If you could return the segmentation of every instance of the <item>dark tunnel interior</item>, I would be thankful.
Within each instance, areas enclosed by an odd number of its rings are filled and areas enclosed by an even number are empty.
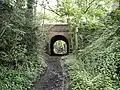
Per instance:
[[[67,39],[65,39],[67,38],[61,35],[57,35],[53,37],[52,38],[50,43],[50,47],[51,51],[50,49],[51,53],[51,56],[63,56],[68,54],[69,52],[69,43]],[[54,45],[56,41],[58,41],[61,40],[65,42],[67,46],[67,50],[66,53],[62,54],[55,53],[54,50]]]

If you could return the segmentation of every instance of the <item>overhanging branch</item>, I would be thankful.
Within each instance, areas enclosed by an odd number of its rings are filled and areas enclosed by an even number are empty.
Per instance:
[[[92,0],[89,4],[89,5],[85,11],[84,14],[88,12],[91,7],[91,4],[95,1],[97,0]]]
[[[45,9],[50,11],[54,13],[59,16],[62,16],[54,10],[53,10],[49,5],[47,9],[46,6],[43,4],[38,4],[41,6]]]

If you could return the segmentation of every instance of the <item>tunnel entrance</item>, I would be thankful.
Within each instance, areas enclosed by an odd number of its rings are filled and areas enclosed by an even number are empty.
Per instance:
[[[51,48],[50,52],[51,50],[51,55],[54,56],[60,56],[67,55],[69,52],[69,45],[68,41],[65,36],[59,35],[54,35],[56,36],[52,37],[50,44],[50,50]]]

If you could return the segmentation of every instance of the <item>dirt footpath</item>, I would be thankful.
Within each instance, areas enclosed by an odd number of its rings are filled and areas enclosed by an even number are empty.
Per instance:
[[[60,57],[54,56],[45,56],[45,61],[47,65],[47,69],[43,76],[39,79],[41,80],[38,80],[36,86],[35,84],[35,89],[33,90],[72,90],[69,88],[69,84],[68,81],[67,76],[64,69],[64,61],[65,57],[62,57],[58,56]]]

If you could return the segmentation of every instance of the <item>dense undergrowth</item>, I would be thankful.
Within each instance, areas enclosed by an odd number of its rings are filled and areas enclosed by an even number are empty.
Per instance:
[[[67,20],[70,27],[70,31],[74,31],[77,36],[73,37],[76,39],[73,43],[75,47],[78,44],[78,45],[79,46],[74,48],[76,49],[74,55],[76,56],[76,60],[73,60],[69,66],[69,71],[68,71],[70,78],[71,82],[72,90],[119,90],[120,88],[120,8],[113,9],[112,6],[114,2],[114,0],[111,4],[108,0],[88,0],[90,1],[84,0],[76,0],[76,2],[73,0],[64,0],[66,1],[62,1],[60,8],[61,9],[57,9],[62,17],[67,17]]]
[[[73,90],[119,90],[120,88],[120,28],[119,23],[120,21],[118,19],[114,19],[120,17],[120,15],[118,16],[105,16],[103,22],[101,19],[102,24],[103,24],[102,26],[98,26],[94,25],[90,28],[90,23],[84,24],[81,29],[81,26],[79,29],[79,39],[78,37],[80,43],[79,44],[78,51],[77,49],[75,56],[76,54],[77,59],[74,64],[70,65],[70,69],[69,73],[71,81],[71,84],[73,88]],[[81,37],[82,35],[82,39]]]
[[[61,2],[58,6],[56,10],[50,10],[55,13],[60,17],[58,18],[65,19],[61,22],[67,22],[70,27],[70,31],[77,33],[78,45],[78,48],[74,48],[76,49],[74,54],[76,58],[69,66],[69,70],[68,72],[70,77],[72,89],[75,90],[120,90],[120,10],[119,8],[110,12],[109,10],[112,2],[108,2],[109,0],[102,0],[104,1],[98,0],[61,0]],[[37,76],[42,73],[45,65],[42,57],[41,52],[44,45],[43,41],[45,38],[42,33],[39,32],[39,29],[41,29],[39,22],[34,15],[33,10],[34,6],[33,1],[35,0],[6,0],[0,8],[0,90],[29,90],[32,86],[35,81]],[[77,42],[73,41],[73,46],[76,46]],[[74,30],[78,30],[77,32]]]
[[[21,64],[23,65],[18,65],[18,68],[14,68],[13,66],[9,66],[9,68],[7,64],[7,66],[5,66],[1,64],[0,69],[0,90],[31,90],[31,87],[32,89],[34,85],[33,85],[36,80],[36,78],[37,78],[39,74],[43,73],[44,70],[42,64],[41,66],[40,58],[37,62],[36,59],[37,58],[32,58],[34,59],[29,59],[31,60],[23,63]]]
[[[43,44],[42,38],[40,34],[39,36],[39,33],[35,34],[35,31],[36,33],[38,29],[38,25],[37,23],[31,26],[27,23],[26,25],[26,23],[29,18],[26,15],[27,10],[26,5],[27,0],[19,0],[13,1],[15,0],[9,1],[11,0],[6,0],[0,8],[0,90],[28,90],[33,86],[33,82],[35,82],[38,75],[41,75],[39,74],[43,73],[44,65],[42,64],[43,60],[42,56],[40,53],[42,46],[39,45],[41,43]],[[39,38],[40,43],[36,41],[38,41]],[[37,44],[38,45],[40,46],[38,48]]]

